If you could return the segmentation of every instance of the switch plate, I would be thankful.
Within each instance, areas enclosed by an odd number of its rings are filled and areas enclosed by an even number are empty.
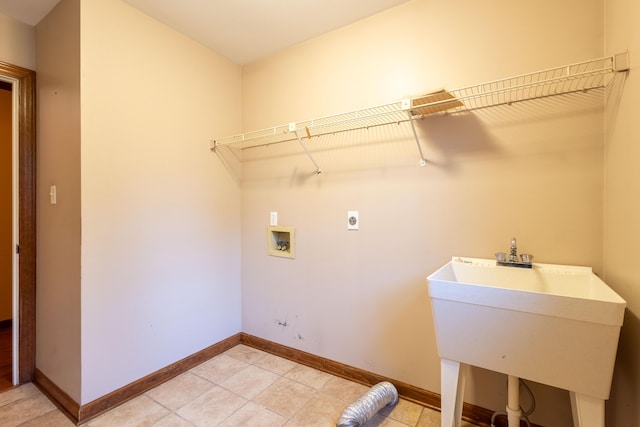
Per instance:
[[[278,213],[276,212],[271,212],[270,215],[270,226],[277,226],[278,224]]]
[[[347,226],[348,230],[359,230],[359,212],[357,211],[348,211],[347,214]]]
[[[54,205],[57,204],[57,189],[56,185],[51,185],[50,188],[50,194],[49,192],[50,198],[50,204]]]

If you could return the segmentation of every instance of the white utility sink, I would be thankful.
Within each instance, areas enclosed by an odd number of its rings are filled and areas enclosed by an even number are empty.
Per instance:
[[[622,325],[626,302],[587,267],[582,267],[534,263],[530,269],[496,265],[496,260],[455,257],[428,277],[429,291],[432,303],[438,350],[442,359],[443,391],[443,427],[451,427],[453,421],[459,423],[462,402],[460,386],[464,386],[465,365],[471,365],[570,390],[575,426],[604,426],[604,400],[609,398],[610,389],[620,329]],[[450,421],[447,411],[456,411]],[[456,403],[444,401],[450,398]]]

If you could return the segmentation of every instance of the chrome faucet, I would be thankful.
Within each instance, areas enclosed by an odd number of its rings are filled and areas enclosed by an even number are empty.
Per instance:
[[[515,237],[512,237],[511,242],[510,252],[509,261],[512,262],[517,262],[517,241]]]
[[[517,239],[513,236],[511,240],[510,252],[507,260],[507,254],[504,252],[498,252],[495,254],[496,258],[496,265],[517,267],[524,268],[532,268],[532,263],[533,255],[529,254],[521,254],[518,258],[517,249]]]

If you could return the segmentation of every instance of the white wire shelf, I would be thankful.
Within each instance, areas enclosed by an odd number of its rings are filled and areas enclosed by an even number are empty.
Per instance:
[[[244,149],[288,141],[298,140],[302,145],[302,139],[377,126],[401,123],[434,114],[452,114],[484,108],[605,87],[612,78],[613,73],[629,70],[629,56],[627,52],[619,54],[493,81],[449,91],[441,90],[383,105],[299,122],[294,122],[269,128],[212,140],[211,151],[221,146],[231,146]]]

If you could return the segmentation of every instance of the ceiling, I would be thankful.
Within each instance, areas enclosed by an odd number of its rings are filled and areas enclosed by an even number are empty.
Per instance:
[[[207,46],[238,64],[246,64],[284,48],[352,23],[409,0],[179,0],[121,0],[133,7]],[[0,0],[0,13],[30,25],[36,25],[60,0]]]
[[[60,0],[0,0],[0,14],[7,16],[32,26],[36,25],[42,18],[48,14],[59,1]]]

